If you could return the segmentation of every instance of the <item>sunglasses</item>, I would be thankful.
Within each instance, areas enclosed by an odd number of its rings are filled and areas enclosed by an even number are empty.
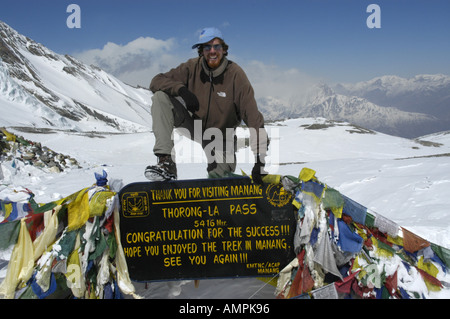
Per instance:
[[[222,49],[222,44],[216,44],[212,45],[208,44],[203,46],[203,50],[208,51],[210,51],[213,47],[215,51],[217,51],[221,49]]]

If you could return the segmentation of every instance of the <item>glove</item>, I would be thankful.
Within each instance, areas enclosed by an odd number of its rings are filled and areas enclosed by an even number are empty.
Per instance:
[[[178,94],[184,101],[186,105],[186,107],[190,112],[194,113],[199,110],[199,102],[195,94],[194,94],[185,87],[184,86],[179,89]]]
[[[262,185],[263,183],[262,178],[267,175],[269,174],[264,170],[265,164],[263,161],[261,161],[260,155],[257,155],[256,162],[252,170],[252,178],[254,182],[254,183]]]

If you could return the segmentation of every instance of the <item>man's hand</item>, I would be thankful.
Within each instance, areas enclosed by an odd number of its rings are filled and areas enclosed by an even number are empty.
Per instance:
[[[184,101],[186,105],[186,107],[190,112],[194,113],[199,110],[199,102],[195,94],[194,94],[185,87],[184,86],[179,89],[178,94]]]
[[[252,178],[254,182],[254,183],[262,185],[263,183],[262,178],[268,174],[264,169],[265,165],[264,161],[262,160],[261,159],[260,155],[257,155],[256,162],[252,170]]]

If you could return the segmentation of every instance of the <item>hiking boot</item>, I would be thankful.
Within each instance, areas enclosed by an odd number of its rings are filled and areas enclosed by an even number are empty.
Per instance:
[[[147,167],[144,174],[146,178],[152,181],[162,181],[173,180],[177,179],[177,170],[176,165],[173,161],[170,155],[158,155],[158,162],[156,165],[152,165]]]

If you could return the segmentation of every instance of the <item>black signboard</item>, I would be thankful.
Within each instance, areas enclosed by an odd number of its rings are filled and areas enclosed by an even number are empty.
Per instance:
[[[284,190],[280,184],[256,185],[248,178],[239,178],[184,180],[165,182],[146,182],[129,184],[120,191],[120,218],[121,242],[124,250],[131,280],[148,281],[178,279],[193,279],[227,277],[272,276],[281,271],[295,256],[293,250],[293,239],[296,226],[296,218],[292,205],[292,194]]]

